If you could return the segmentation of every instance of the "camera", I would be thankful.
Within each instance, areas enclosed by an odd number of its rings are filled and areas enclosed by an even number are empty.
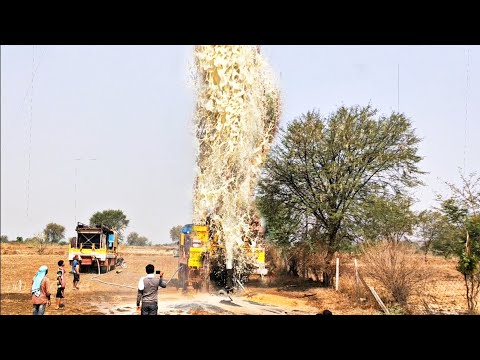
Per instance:
[[[156,270],[155,272],[156,274],[160,274],[162,272],[160,270]]]

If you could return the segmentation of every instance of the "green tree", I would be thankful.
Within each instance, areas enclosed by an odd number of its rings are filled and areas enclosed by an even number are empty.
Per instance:
[[[442,236],[438,241],[433,241],[431,245],[432,253],[443,256],[446,259],[453,256],[457,256],[461,252],[464,245],[461,239],[461,235],[458,234],[459,232],[457,227],[449,222],[448,232],[445,232]]]
[[[147,238],[143,236],[141,236],[137,233],[135,232],[131,232],[127,237],[127,243],[128,245],[137,246],[151,246],[151,244]]]
[[[173,226],[170,230],[170,237],[173,243],[178,244],[180,240],[182,225],[176,225],[178,226]]]
[[[65,238],[65,227],[61,225],[53,223],[48,223],[43,231],[46,241],[54,244],[58,243],[61,239]]]
[[[315,251],[309,243],[302,246],[298,246],[303,242],[307,243],[306,233],[299,231],[302,223],[308,224],[307,217],[300,213],[295,212],[279,199],[277,199],[273,193],[266,193],[262,196],[257,196],[256,200],[256,207],[262,215],[265,221],[265,235],[267,242],[274,245],[270,251],[272,259],[269,264],[270,267],[278,268],[281,271],[285,269],[289,274],[298,274],[297,266],[301,261],[300,257],[308,257],[313,260]],[[317,270],[313,269],[314,273]]]
[[[116,231],[117,232],[119,241],[122,242],[124,238],[123,234],[123,230],[129,225],[129,221],[123,211],[119,210],[104,210],[104,211],[93,214],[89,221],[91,226],[100,225],[104,225]]]
[[[425,258],[425,263],[427,260],[427,255],[430,250],[434,250],[437,254],[441,254],[447,257],[452,253],[452,249],[448,245],[451,235],[454,230],[445,215],[438,211],[428,210],[424,210],[419,213],[417,227],[418,231],[418,235],[422,244],[422,248]]]
[[[4,243],[9,241],[8,236],[6,235],[1,235],[1,242]]]
[[[23,237],[19,236],[17,236],[16,239],[17,242],[23,242]]]
[[[359,210],[352,225],[354,229],[354,234],[358,234],[362,240],[373,241],[383,240],[397,243],[403,240],[408,240],[414,229],[418,219],[414,212],[410,209],[413,202],[411,198],[402,194],[387,195],[380,197],[372,193],[370,197],[366,198]]]
[[[480,177],[475,173],[465,176],[460,173],[463,186],[459,187],[452,183],[446,182],[451,192],[450,198],[445,198],[440,195],[436,198],[441,202],[441,211],[447,216],[449,220],[458,230],[452,234],[451,242],[453,242],[459,258],[457,269],[464,277],[466,292],[467,307],[469,312],[475,312],[478,302],[478,297],[480,289]]]
[[[273,147],[267,159],[258,189],[259,202],[263,202],[262,210],[269,206],[268,201],[275,203],[282,203],[297,224],[296,236],[292,236],[290,240],[302,241],[302,233],[308,234],[309,227],[315,229],[316,239],[303,238],[308,241],[321,243],[326,246],[325,261],[327,268],[323,277],[324,285],[331,285],[333,269],[331,261],[335,252],[355,234],[349,234],[348,229],[352,228],[352,224],[360,215],[366,201],[374,194],[379,197],[393,196],[390,194],[405,194],[410,188],[422,184],[418,177],[422,173],[417,165],[422,158],[416,154],[420,139],[416,136],[409,120],[403,114],[393,113],[389,116],[376,116],[377,112],[369,106],[363,107],[355,106],[350,108],[341,107],[335,112],[326,117],[315,111],[308,112],[291,122],[285,131],[281,130],[282,137],[279,144]],[[273,222],[278,226],[280,222]]]

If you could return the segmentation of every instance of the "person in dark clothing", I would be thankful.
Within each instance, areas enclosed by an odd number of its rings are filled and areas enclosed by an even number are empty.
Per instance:
[[[333,314],[330,310],[326,309],[324,310],[323,311],[323,312],[315,314],[318,315],[333,315]]]
[[[59,260],[57,264],[58,264],[57,277],[57,283],[56,304],[56,309],[58,310],[60,309],[64,309],[63,298],[64,300],[66,283],[65,274],[65,264],[63,260]]]
[[[147,275],[141,278],[140,279],[138,284],[137,299],[136,303],[138,312],[139,310],[141,315],[157,315],[158,309],[158,287],[166,288],[167,284],[163,279],[163,272],[157,270],[157,274],[159,274],[159,278],[154,277],[155,270],[154,265],[148,264],[146,267],[146,271]]]

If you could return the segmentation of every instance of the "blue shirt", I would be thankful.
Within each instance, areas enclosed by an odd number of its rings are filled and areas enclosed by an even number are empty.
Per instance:
[[[79,263],[77,259],[75,259],[73,260],[72,269],[72,273],[76,273],[76,267]]]

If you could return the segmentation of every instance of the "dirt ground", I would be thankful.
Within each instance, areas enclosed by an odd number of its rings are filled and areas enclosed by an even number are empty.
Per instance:
[[[48,265],[49,271],[48,276],[51,282],[52,304],[46,311],[45,315],[136,315],[136,289],[139,278],[145,275],[145,265],[151,263],[164,272],[164,278],[168,283],[168,287],[159,291],[159,314],[168,315],[317,315],[328,309],[335,315],[379,315],[384,313],[372,297],[365,293],[358,299],[352,289],[352,262],[347,258],[340,266],[339,290],[320,288],[317,282],[267,276],[262,279],[253,277],[244,286],[229,294],[210,288],[209,292],[185,291],[177,287],[178,258],[174,257],[174,249],[166,247],[122,247],[119,255],[125,259],[127,267],[111,271],[105,274],[91,273],[81,273],[80,290],[73,290],[71,274],[67,274],[67,284],[64,302],[65,309],[55,310],[55,274],[58,260],[63,259],[68,263],[68,246],[49,246],[41,256],[36,247],[23,244],[7,244],[1,243],[1,315],[30,315],[32,310],[30,288],[33,276],[40,265]],[[430,282],[422,295],[412,298],[411,314],[465,314],[466,306],[463,278],[455,269],[455,261],[429,256],[429,266],[435,267],[434,278]],[[378,288],[378,293],[382,298],[382,291]]]

